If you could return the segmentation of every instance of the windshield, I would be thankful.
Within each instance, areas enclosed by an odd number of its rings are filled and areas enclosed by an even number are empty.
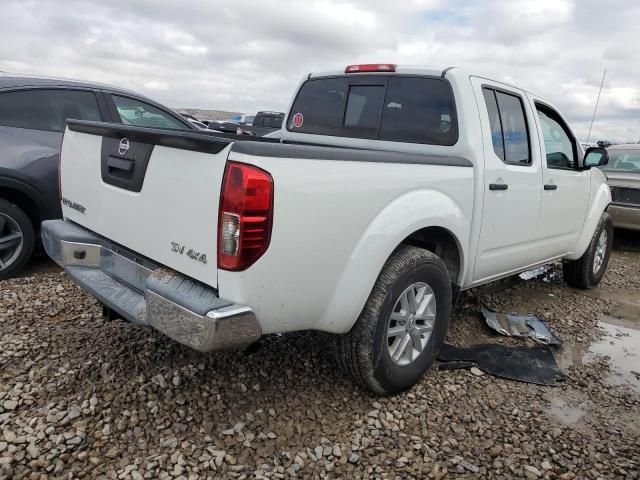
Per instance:
[[[602,167],[603,170],[612,171],[636,173],[640,173],[640,149],[636,150],[616,150],[608,150],[609,157],[609,161],[607,165]]]

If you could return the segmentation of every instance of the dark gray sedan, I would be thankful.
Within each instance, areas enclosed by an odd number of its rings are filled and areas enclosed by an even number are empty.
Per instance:
[[[608,165],[601,167],[606,176],[612,195],[612,204],[608,210],[612,217],[615,227],[636,230],[640,230],[640,144],[628,144],[626,145],[616,145],[608,147],[609,159]]]
[[[186,120],[176,113],[152,100],[128,91],[100,84],[68,80],[0,74],[0,280],[17,273],[29,259],[38,241],[40,222],[61,216],[57,174],[62,133],[68,118],[111,122],[132,125],[177,129],[195,129]]]

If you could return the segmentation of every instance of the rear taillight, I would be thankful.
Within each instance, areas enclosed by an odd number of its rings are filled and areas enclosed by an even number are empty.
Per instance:
[[[254,166],[233,162],[229,162],[226,167],[223,180],[220,203],[218,233],[218,268],[236,271],[246,269],[258,260],[265,252],[269,245],[271,233],[273,213],[273,180],[270,174],[263,170]]]
[[[356,65],[350,65],[345,68],[345,73],[375,72],[396,72],[396,64],[358,64]]]

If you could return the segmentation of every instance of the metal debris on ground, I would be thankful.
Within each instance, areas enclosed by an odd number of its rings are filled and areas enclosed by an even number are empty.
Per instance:
[[[560,371],[550,348],[546,346],[524,347],[509,347],[497,344],[485,344],[466,347],[456,347],[445,343],[437,358],[441,363],[439,367],[442,370],[476,367],[491,375],[540,385],[555,386],[557,381],[565,379],[564,374]]]
[[[558,263],[553,264],[543,265],[521,273],[519,276],[520,279],[525,280],[539,279],[547,283],[562,283],[563,281],[562,265]]]
[[[546,345],[559,345],[562,343],[560,339],[554,335],[544,321],[534,314],[523,314],[525,315],[499,313],[482,305],[481,310],[486,322],[489,327],[503,335],[507,336],[528,337],[541,344]]]

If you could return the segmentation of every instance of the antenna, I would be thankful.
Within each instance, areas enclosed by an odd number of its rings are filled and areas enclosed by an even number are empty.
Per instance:
[[[605,79],[606,74],[606,70],[605,68],[603,75],[601,83],[593,113],[591,123],[589,129],[587,138],[586,142],[588,145],[591,133],[591,132],[595,117],[601,93]]]

